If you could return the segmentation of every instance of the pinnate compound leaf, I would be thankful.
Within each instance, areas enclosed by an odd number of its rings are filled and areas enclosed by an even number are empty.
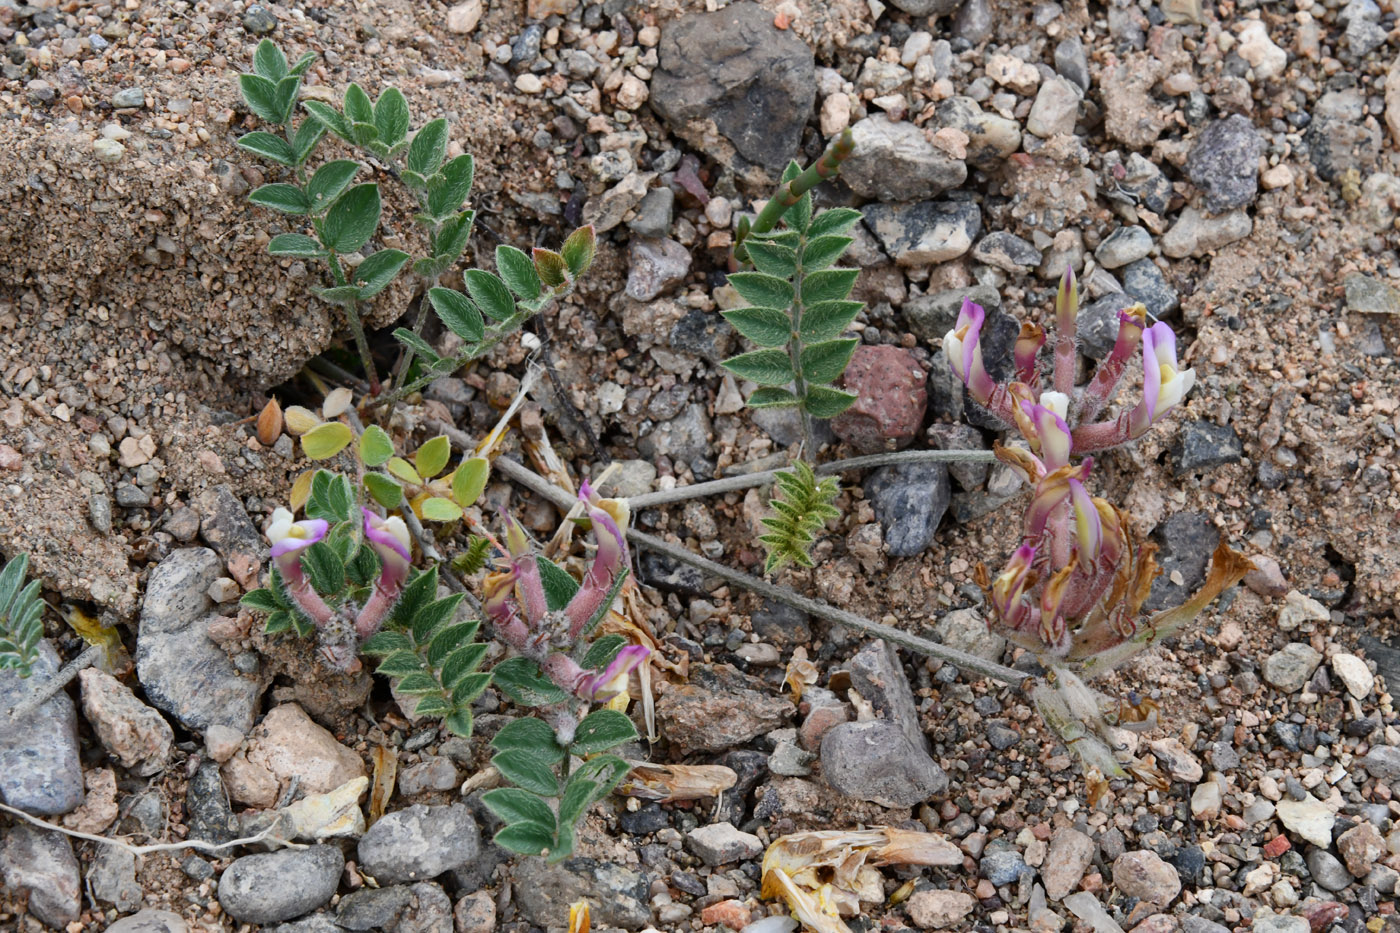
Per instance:
[[[445,468],[451,453],[450,442],[446,435],[438,435],[421,445],[414,455],[414,464],[419,475],[425,479],[431,479],[439,474]]]
[[[378,132],[379,139],[389,146],[394,146],[406,137],[410,122],[409,108],[403,93],[395,87],[389,87],[382,92],[374,108],[374,123]]]
[[[808,393],[803,406],[812,416],[819,418],[833,418],[845,411],[856,401],[857,395],[823,386],[813,386],[808,388]]]
[[[551,766],[546,760],[527,751],[519,750],[498,752],[490,761],[504,777],[518,787],[542,796],[553,797],[558,796],[560,791],[558,779]]]
[[[537,300],[541,294],[541,282],[530,257],[517,248],[506,245],[499,245],[496,251],[497,266],[501,278],[513,292],[528,301]]]
[[[359,452],[361,461],[368,467],[378,467],[388,461],[394,454],[394,446],[391,438],[379,425],[371,424],[365,428],[359,443]]]
[[[401,632],[382,630],[369,638],[361,646],[361,653],[374,657],[386,657],[398,651],[412,651],[413,644],[410,638]]]
[[[319,101],[308,100],[303,102],[303,106],[311,116],[333,134],[348,142],[354,141],[350,122],[342,114],[326,103]]]
[[[758,272],[785,279],[791,278],[795,274],[797,265],[797,255],[795,250],[785,246],[760,240],[752,240],[744,244],[749,256]]]
[[[515,657],[499,663],[492,669],[493,681],[498,688],[520,706],[541,706],[561,702],[569,696],[545,676],[534,662],[522,657]]]
[[[482,456],[464,459],[453,475],[452,490],[453,498],[464,508],[472,505],[480,498],[490,474],[490,461]]]
[[[747,403],[750,408],[792,407],[798,405],[798,399],[791,391],[782,388],[764,387],[756,390],[748,398]]]
[[[359,298],[366,299],[376,295],[389,285],[409,259],[409,254],[397,249],[384,249],[375,252],[365,259],[353,272],[353,279],[360,284]]]
[[[572,277],[576,280],[586,273],[591,266],[594,259],[596,248],[596,232],[592,224],[576,229],[565,241],[561,248],[560,252]]]
[[[515,302],[505,281],[490,273],[483,270],[471,269],[464,274],[465,285],[473,301],[482,314],[494,320],[505,320],[515,313]],[[532,266],[531,275],[535,275]]]
[[[440,167],[445,156],[448,140],[448,123],[444,118],[438,118],[424,125],[415,135],[409,147],[406,162],[406,169],[426,178],[436,173]]]
[[[308,458],[314,460],[322,460],[335,456],[353,440],[353,432],[349,426],[340,422],[325,422],[303,435],[301,439],[303,450]]]
[[[428,716],[441,717],[451,712],[453,708],[447,700],[440,695],[430,694],[422,697],[414,709],[414,715],[420,717]]]
[[[837,338],[849,328],[862,308],[864,303],[856,301],[824,301],[806,308],[804,312],[800,332],[800,339],[805,343],[816,343]]]
[[[511,721],[501,728],[489,744],[498,751],[523,750],[537,755],[552,763],[562,761],[566,751],[558,745],[554,731],[539,718],[529,717]]]
[[[350,160],[333,160],[320,166],[307,184],[306,193],[311,203],[311,210],[315,213],[321,213],[328,209],[347,188],[360,168],[360,163]]]
[[[787,313],[773,308],[759,308],[755,307],[729,310],[722,313],[723,317],[741,334],[760,347],[770,348],[785,346],[793,337],[792,322]]]
[[[328,211],[324,226],[325,245],[337,253],[345,254],[357,251],[366,244],[378,226],[381,212],[381,201],[377,184],[367,183],[351,187]]]
[[[446,326],[455,334],[469,343],[477,343],[484,338],[484,322],[480,313],[472,302],[464,295],[454,290],[441,287],[435,287],[429,290],[429,299],[435,311]]]
[[[411,348],[430,366],[439,362],[441,358],[429,343],[420,336],[405,328],[396,328],[392,333],[395,339],[406,346]],[[392,464],[389,469],[393,472]],[[407,480],[413,482],[418,480]]]
[[[289,75],[287,58],[271,39],[263,39],[256,48],[253,60],[253,66],[256,74],[275,82]]]
[[[808,345],[803,348],[800,355],[800,363],[804,378],[812,383],[823,384],[832,382],[844,373],[854,351],[859,344],[859,339],[848,338],[821,342]]]
[[[821,302],[845,299],[849,294],[859,275],[859,269],[829,269],[810,274],[804,278],[802,285],[802,298],[804,305],[812,305]]]
[[[803,252],[803,268],[810,273],[825,269],[838,259],[853,242],[853,238],[840,236],[824,236],[809,241]]]
[[[807,233],[808,237],[814,240],[827,235],[845,235],[863,216],[860,211],[850,208],[838,207],[823,211],[816,216],[808,227]]]
[[[482,801],[499,819],[508,824],[533,823],[545,828],[552,834],[555,823],[555,815],[547,803],[538,795],[516,788],[497,788],[482,794]]]
[[[582,757],[587,757],[637,739],[638,733],[630,718],[618,711],[604,708],[593,711],[581,721],[569,749],[572,754]]]
[[[282,165],[289,166],[296,164],[296,154],[291,146],[280,137],[266,132],[256,131],[241,136],[237,143],[239,148]]]
[[[364,481],[366,488],[373,499],[386,508],[395,508],[401,504],[403,495],[402,487],[393,479],[380,473],[370,472],[365,475]]]
[[[739,355],[723,362],[723,366],[742,378],[750,380],[762,386],[784,386],[792,382],[795,377],[788,354],[783,350],[765,349]]]
[[[291,215],[300,215],[308,213],[312,204],[303,191],[294,185],[282,183],[263,185],[249,195],[250,203]]]
[[[791,305],[794,297],[793,285],[785,279],[759,272],[739,272],[728,275],[728,281],[743,298],[753,306],[782,309]]]

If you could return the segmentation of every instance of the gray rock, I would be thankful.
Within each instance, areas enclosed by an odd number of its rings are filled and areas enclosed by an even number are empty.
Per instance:
[[[1125,292],[1144,304],[1150,314],[1157,318],[1167,317],[1179,307],[1179,297],[1177,291],[1167,283],[1162,273],[1151,259],[1141,259],[1125,267],[1122,274]]]
[[[668,336],[667,343],[674,350],[699,356],[717,365],[729,357],[733,348],[736,333],[731,325],[718,314],[705,312],[699,309],[692,309],[674,325]]]
[[[943,450],[980,450],[986,448],[986,443],[980,431],[966,424],[940,424],[931,425],[926,432],[932,448]],[[986,481],[990,466],[987,462],[958,461],[946,464],[950,475],[965,491],[979,489]]]
[[[123,481],[116,486],[114,496],[116,504],[123,508],[135,508],[144,507],[150,504],[151,499],[150,495],[139,487]]]
[[[1059,135],[1073,135],[1083,92],[1075,82],[1056,74],[1042,82],[1026,121],[1027,130],[1036,136],[1046,139]]]
[[[217,617],[208,614],[212,604],[207,595],[208,586],[224,573],[222,563],[214,552],[204,547],[173,551],[150,575],[139,627],[136,659],[137,673],[151,704],[175,717],[188,728],[201,731],[214,724],[225,725],[247,734],[251,728],[262,683],[254,678],[241,676],[226,651],[207,636],[208,625]]]
[[[1148,598],[1144,605],[1147,610],[1154,611],[1178,605],[1186,601],[1204,581],[1209,560],[1219,541],[1219,531],[1205,512],[1183,512],[1173,515],[1155,529],[1152,536],[1159,547],[1156,559],[1163,572],[1154,581]],[[1182,581],[1179,585],[1173,582],[1171,577],[1179,572]]]
[[[858,121],[851,128],[855,146],[852,154],[843,165],[840,178],[861,197],[903,202],[928,198],[962,184],[967,178],[966,164],[931,144],[921,128],[907,122],[893,122],[879,114]]]
[[[881,525],[888,552],[892,557],[907,557],[920,554],[931,544],[938,525],[948,506],[951,494],[947,468],[942,463],[890,466],[879,469],[867,480],[864,487],[867,498],[871,500]]]
[[[1135,304],[1135,299],[1125,294],[1109,294],[1082,308],[1077,320],[1077,335],[1081,350],[1089,359],[1102,360],[1108,356],[1116,342],[1119,325],[1119,312]]]
[[[1093,839],[1086,834],[1070,827],[1065,827],[1056,831],[1050,842],[1049,850],[1041,869],[1046,895],[1050,900],[1058,901],[1072,893],[1078,886],[1085,873],[1092,863],[1097,847]]]
[[[951,289],[909,299],[902,307],[902,312],[909,329],[925,341],[939,340],[955,326],[964,298],[970,299],[984,308],[989,317],[1001,312],[1001,298],[998,290],[990,286],[976,285],[965,289]]]
[[[266,546],[261,535],[250,519],[242,502],[227,485],[220,485],[199,497],[201,517],[200,534],[206,544],[213,548],[226,563],[232,563],[236,557],[246,560],[259,560],[266,554]]]
[[[755,858],[763,852],[765,844],[756,836],[739,830],[730,823],[723,822],[708,824],[689,831],[685,838],[686,847],[708,865],[714,867]]]
[[[1231,933],[1229,928],[1199,916],[1188,914],[1181,917],[1181,928],[1184,933]]]
[[[1389,782],[1400,780],[1400,748],[1393,746],[1384,746],[1378,745],[1372,747],[1364,757],[1360,759],[1360,763],[1370,775],[1382,781]]]
[[[937,128],[950,127],[958,129],[968,135],[966,162],[976,167],[989,170],[994,169],[1007,157],[1019,149],[1022,141],[1020,125],[1015,121],[1002,117],[998,114],[984,112],[974,99],[964,96],[955,96],[939,103],[934,111]]]
[[[185,920],[179,915],[169,911],[154,909],[144,909],[134,914],[120,918],[107,927],[106,933],[188,933],[189,927]]]
[[[1107,189],[1129,195],[1151,211],[1160,215],[1166,211],[1174,194],[1171,182],[1154,163],[1135,152],[1131,153],[1125,163],[1116,152],[1110,152],[1104,159],[1104,185]]]
[[[1254,933],[1310,933],[1311,926],[1308,920],[1304,917],[1285,914],[1276,914],[1266,909],[1261,909],[1255,913],[1250,929]]]
[[[841,723],[829,729],[822,738],[821,755],[823,774],[829,784],[844,794],[888,807],[911,807],[947,790],[948,777],[926,751],[913,745],[898,724],[883,719],[857,723]]]
[[[1142,259],[1150,254],[1153,244],[1151,234],[1141,226],[1132,225],[1120,227],[1103,240],[1095,252],[1095,257],[1102,266],[1109,269],[1114,269]]]
[[[516,904],[524,919],[542,928],[559,926],[561,917],[567,918],[569,905],[586,897],[591,905],[593,922],[600,926],[620,927],[627,930],[638,930],[651,922],[651,912],[647,905],[649,884],[645,877],[620,865],[600,862],[586,858],[575,858],[556,865],[550,865],[543,859],[524,859],[514,866],[513,875]]]
[[[364,888],[343,897],[337,906],[335,923],[345,930],[366,931],[380,929],[393,929],[413,897],[407,885],[393,885],[379,888]]]
[[[1238,113],[1209,124],[1201,133],[1187,156],[1185,168],[1189,179],[1205,193],[1205,206],[1208,213],[1216,214],[1251,204],[1256,199],[1258,190],[1258,159],[1266,146],[1249,118]]]
[[[629,251],[629,269],[625,293],[630,297],[640,301],[648,301],[657,297],[684,280],[690,269],[691,259],[689,251],[675,240],[636,237],[631,240]]]
[[[265,933],[343,933],[342,929],[335,921],[330,914],[322,912],[314,914],[299,920],[265,928]]]
[[[164,769],[174,738],[172,728],[159,713],[139,700],[127,687],[96,666],[80,672],[79,677],[84,715],[95,731],[104,748],[124,766],[141,776],[151,776]]]
[[[219,764],[212,760],[203,760],[188,783],[185,805],[189,830],[189,838],[218,843],[226,842],[238,837],[238,823],[233,815],[228,796],[224,787]]]
[[[103,535],[110,534],[112,529],[112,512],[113,504],[111,498],[104,489],[92,490],[88,498],[89,516],[94,528]]]
[[[1243,455],[1242,443],[1233,426],[1216,424],[1202,420],[1197,420],[1183,423],[1172,451],[1174,473],[1179,475],[1190,472],[1211,470],[1219,466],[1239,462]]]
[[[430,879],[465,864],[480,853],[480,832],[471,811],[465,805],[429,806],[419,804],[387,815],[374,824],[359,841],[358,850],[360,867],[382,883],[397,883]]]
[[[81,891],[79,867],[68,838],[59,833],[39,829],[27,823],[12,822],[0,843],[0,878],[10,891],[28,893],[28,910],[39,919],[53,927],[60,929],[77,920],[81,909]]]
[[[1162,252],[1170,258],[1199,257],[1250,235],[1253,228],[1253,220],[1244,208],[1227,212],[1217,217],[1210,217],[1188,206],[1183,209],[1176,223],[1161,239]]]
[[[1261,675],[1264,681],[1284,693],[1293,693],[1302,689],[1322,661],[1322,656],[1308,645],[1298,642],[1291,642],[1282,649],[1266,658],[1261,667]]]
[[[658,722],[671,738],[672,744],[685,753],[723,751],[745,743],[757,736],[789,725],[794,712],[793,704],[764,691],[762,683],[729,665],[692,664],[689,683],[668,691],[657,701],[656,712]]]
[[[1024,272],[1039,265],[1042,259],[1041,252],[1031,243],[1006,231],[994,231],[983,237],[974,247],[972,251],[973,259],[1014,274]]]
[[[811,637],[811,630],[809,617],[801,611],[778,602],[764,600],[760,608],[753,612],[750,618],[750,624],[753,631],[766,641],[781,647],[807,643]]]
[[[856,91],[871,90],[877,96],[892,94],[908,84],[913,79],[910,71],[898,63],[885,61],[875,58],[867,58],[856,80]]]
[[[1324,849],[1312,848],[1306,855],[1306,863],[1314,881],[1328,891],[1339,892],[1350,886],[1353,880],[1350,874],[1340,861]]]
[[[1376,278],[1358,273],[1353,273],[1344,280],[1346,306],[1349,311],[1370,314],[1400,314],[1400,290]]]
[[[953,30],[956,36],[974,45],[979,44],[991,37],[993,18],[993,12],[989,0],[965,0],[954,21]]]
[[[399,779],[399,790],[406,798],[429,792],[452,790],[459,784],[458,772],[449,758],[438,756],[434,756],[404,770]]]
[[[338,847],[319,845],[304,849],[291,849],[236,858],[223,873],[218,886],[218,900],[225,911],[237,921],[261,924],[275,923],[299,917],[327,903],[336,892],[345,859]]]
[[[143,899],[143,889],[136,881],[136,855],[130,851],[112,846],[103,845],[99,847],[87,874],[87,881],[95,897],[99,900],[112,904],[121,912],[130,912],[140,907]]]
[[[141,87],[122,89],[113,94],[110,100],[113,109],[128,109],[143,108],[145,104],[145,92]]]
[[[712,428],[709,416],[703,404],[693,402],[674,418],[655,426],[652,431],[639,441],[638,448],[642,455],[651,459],[666,456],[679,465],[689,465],[692,461],[709,453]]]
[[[1020,853],[1012,849],[987,853],[979,860],[980,874],[994,885],[999,886],[1016,882],[1023,873],[1031,872]]]
[[[1388,36],[1387,30],[1374,21],[1357,18],[1347,24],[1345,33],[1351,55],[1358,60],[1386,43]]]
[[[919,266],[945,262],[966,254],[981,231],[981,215],[977,205],[970,201],[920,201],[906,204],[872,204],[865,207],[865,222],[889,255],[901,266]]]
[[[650,238],[664,238],[669,233],[672,221],[675,196],[673,191],[668,187],[663,186],[649,190],[637,206],[635,216],[628,223],[628,228],[640,236]]]
[[[1082,42],[1078,37],[1071,36],[1060,41],[1054,51],[1054,66],[1058,74],[1072,82],[1083,91],[1088,92],[1091,82],[1086,55]]]
[[[1382,148],[1382,136],[1379,128],[1360,121],[1315,117],[1305,135],[1308,155],[1320,177],[1329,182],[1339,182],[1347,172],[1354,169],[1365,175],[1377,164]]]
[[[8,714],[0,715],[0,799],[11,806],[39,815],[55,815],[69,812],[82,803],[84,794],[77,733],[77,718],[72,700],[66,692],[59,691],[23,720],[12,720]],[[35,689],[54,677],[60,666],[59,656],[47,639],[41,639],[30,677],[22,679],[14,669],[0,670],[0,710],[9,711],[28,698]]]
[[[193,540],[198,533],[200,521],[200,517],[197,511],[187,506],[182,506],[171,512],[162,525],[163,529],[174,537],[178,542],[187,543]]]
[[[244,12],[241,19],[242,24],[245,30],[254,35],[265,35],[274,31],[277,26],[277,19],[262,5],[255,4],[248,7]]]
[[[410,886],[411,899],[407,909],[395,928],[393,933],[453,933],[453,917],[451,900],[440,885],[430,882],[421,882]]]
[[[869,702],[880,717],[900,726],[912,745],[927,751],[928,744],[920,726],[917,708],[912,690],[895,647],[887,642],[878,639],[866,645],[854,655],[848,665],[852,687]]]
[[[974,609],[959,609],[946,614],[935,624],[934,633],[944,645],[996,662],[1000,660],[1006,644],[1006,639],[990,630],[982,615]]]
[[[658,50],[659,64],[650,83],[650,104],[682,138],[744,174],[750,164],[766,170],[770,177],[780,173],[799,146],[803,128],[812,112],[817,87],[813,51],[791,31],[775,28],[772,14],[755,3],[739,2],[713,13],[686,15],[672,21],[663,30]],[[715,129],[733,148],[715,145]]]
[[[962,0],[891,0],[892,5],[898,9],[915,16],[942,16],[950,14],[957,10]]]

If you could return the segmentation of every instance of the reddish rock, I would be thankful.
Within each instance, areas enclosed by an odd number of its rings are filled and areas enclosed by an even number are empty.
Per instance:
[[[1387,852],[1386,841],[1369,822],[1362,822],[1341,834],[1337,841],[1337,850],[1342,856],[1347,869],[1354,877],[1363,878]]]
[[[1336,901],[1320,901],[1303,905],[1298,908],[1298,914],[1308,921],[1312,933],[1320,933],[1342,918],[1348,916],[1348,907]]]
[[[705,925],[722,924],[734,930],[740,930],[750,923],[751,913],[741,901],[730,899],[711,904],[702,911],[701,920]]]
[[[820,747],[822,738],[828,730],[836,725],[849,721],[850,716],[844,705],[814,707],[803,721],[799,730],[799,744],[805,751],[816,752]]]
[[[1280,834],[1273,839],[1266,843],[1262,850],[1266,857],[1272,858],[1276,858],[1280,856],[1291,848],[1291,843],[1284,835]]]
[[[926,373],[912,352],[894,346],[861,346],[856,349],[844,376],[843,388],[860,396],[852,407],[831,422],[833,433],[863,453],[875,453],[907,447],[919,432],[927,406]]]
[[[23,466],[23,457],[17,450],[8,445],[0,444],[0,469],[11,471],[17,471]]]

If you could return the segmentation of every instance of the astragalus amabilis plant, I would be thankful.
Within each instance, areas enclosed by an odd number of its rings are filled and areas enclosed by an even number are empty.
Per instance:
[[[1109,670],[1181,628],[1253,567],[1249,560],[1222,542],[1214,554],[1210,574],[1201,590],[1181,606],[1144,617],[1140,612],[1158,572],[1154,545],[1136,537],[1129,514],[1087,490],[1095,453],[1136,440],[1178,406],[1194,383],[1194,370],[1179,368],[1174,333],[1165,322],[1146,327],[1146,311],[1140,303],[1120,312],[1116,344],[1085,387],[1074,386],[1078,293],[1073,271],[1066,271],[1056,296],[1052,383],[1043,387],[1037,359],[1048,338],[1039,324],[1023,323],[1014,348],[1015,381],[997,382],[984,366],[980,341],[985,309],[966,299],[954,328],[944,337],[943,352],[975,401],[1024,437],[1025,446],[995,444],[995,456],[1018,473],[1034,490],[1025,512],[1021,542],[995,578],[979,562],[976,577],[991,606],[989,625],[1038,657],[1048,674],[1028,687],[1041,716],[1083,760],[1093,799],[1103,792],[1105,778],[1130,774],[1164,787],[1162,776],[1138,761],[1120,762],[1108,737],[1110,728],[1154,720],[1151,701],[1130,704],[1108,703],[1083,681]],[[1139,404],[1099,421],[1132,360],[1141,352],[1144,389]]]

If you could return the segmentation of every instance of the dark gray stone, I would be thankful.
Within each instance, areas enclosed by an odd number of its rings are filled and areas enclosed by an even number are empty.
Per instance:
[[[879,716],[898,725],[914,747],[927,751],[927,741],[920,727],[915,699],[895,646],[882,640],[877,640],[868,644],[853,656],[848,665],[852,687],[864,698],[870,702]]]
[[[202,515],[200,533],[206,544],[213,548],[225,562],[236,556],[259,558],[265,554],[266,546],[261,535],[250,519],[242,502],[227,485],[218,485],[213,491],[200,497]]]
[[[641,237],[658,238],[666,237],[671,228],[675,196],[673,191],[668,187],[658,187],[648,191],[637,207],[635,217],[628,222],[628,227]]]
[[[764,640],[781,647],[808,643],[811,638],[810,620],[806,614],[785,604],[765,600],[761,607],[752,613],[750,619],[751,629]]]
[[[866,482],[864,488],[881,523],[888,552],[893,557],[909,557],[921,553],[931,544],[938,525],[949,504],[951,492],[946,465],[936,463],[892,466],[880,468]]]
[[[657,553],[643,550],[638,560],[643,581],[665,592],[672,592],[684,595],[706,597],[708,592],[704,585],[704,576],[698,569],[680,563]]]
[[[898,9],[915,16],[942,16],[950,14],[957,10],[962,0],[891,0],[892,5]]]
[[[1032,871],[1026,864],[1019,852],[1007,850],[986,853],[979,861],[980,874],[994,885],[999,886],[1016,882],[1023,873]]]
[[[299,917],[328,902],[337,890],[345,859],[337,847],[319,844],[306,849],[289,849],[237,858],[224,872],[218,885],[218,899],[224,910],[237,921],[261,924],[275,923]]]
[[[41,921],[59,930],[78,919],[81,908],[81,891],[79,867],[68,838],[60,833],[40,829],[27,823],[12,821],[0,842],[0,879],[9,891],[28,894],[28,910]]]
[[[984,450],[987,446],[982,433],[975,428],[965,424],[940,424],[929,426],[927,436],[932,447],[941,450]],[[963,489],[969,491],[979,489],[986,481],[990,467],[988,462],[958,461],[946,464],[949,474]],[[937,360],[934,365],[947,364]]]
[[[1071,36],[1058,42],[1054,52],[1054,65],[1058,74],[1074,83],[1082,90],[1088,92],[1091,83],[1086,56],[1083,45],[1078,37]]]
[[[1249,118],[1239,113],[1209,124],[1200,134],[1186,159],[1186,172],[1191,181],[1205,193],[1205,208],[1209,213],[1217,214],[1254,203],[1258,192],[1258,160],[1266,145]]]
[[[123,508],[136,508],[148,506],[151,500],[150,494],[133,484],[124,482],[118,484],[115,489],[114,496],[117,505]]]
[[[947,789],[948,777],[923,748],[914,745],[899,724],[885,720],[841,723],[829,729],[822,738],[821,749],[822,772],[828,783],[842,793],[888,807],[912,807]]]
[[[1239,462],[1243,455],[1242,443],[1233,426],[1217,424],[1202,420],[1182,423],[1177,440],[1172,449],[1173,469],[1178,475],[1196,471],[1207,471],[1223,465]]]
[[[884,201],[908,201],[929,198],[961,185],[967,178],[967,165],[930,143],[922,129],[904,121],[892,121],[881,114],[867,117],[851,126],[855,149],[843,165],[840,179],[859,195]]]
[[[704,405],[697,402],[689,405],[677,416],[656,426],[639,441],[638,448],[642,455],[650,459],[666,456],[679,466],[687,466],[694,460],[709,453],[710,445],[711,421]]]
[[[973,201],[919,201],[899,204],[875,203],[864,207],[866,225],[880,242],[881,246],[900,266],[919,266],[946,262],[966,254],[981,231],[981,218],[979,206]]]
[[[136,882],[136,855],[125,849],[104,845],[99,848],[87,873],[87,881],[97,899],[113,905],[121,912],[130,912],[140,907],[143,899],[143,888]]]
[[[1314,881],[1328,891],[1339,892],[1350,886],[1353,880],[1346,868],[1338,859],[1325,850],[1311,847],[1306,856],[1306,863]]]
[[[576,858],[551,866],[543,859],[523,859],[513,869],[516,905],[524,919],[542,928],[559,926],[561,917],[568,918],[568,906],[586,897],[591,905],[593,922],[600,926],[620,927],[627,930],[638,930],[651,922],[651,912],[648,906],[648,881],[646,877],[617,864],[600,862],[587,858]]]
[[[245,30],[254,35],[265,35],[274,31],[278,24],[276,19],[267,9],[260,5],[252,5],[245,10],[242,17],[242,23]]]
[[[1167,283],[1161,271],[1151,259],[1144,258],[1129,264],[1122,271],[1122,279],[1125,292],[1144,304],[1148,312],[1155,318],[1163,318],[1172,314],[1179,306],[1179,297],[1177,291]]]
[[[405,912],[394,929],[394,933],[453,933],[454,926],[451,900],[439,884],[428,882],[420,882],[409,887],[411,898]]]
[[[779,174],[799,147],[803,128],[811,115],[817,87],[813,51],[791,31],[775,28],[772,14],[755,3],[739,2],[716,12],[683,16],[669,23],[663,30],[658,50],[659,64],[650,83],[650,104],[682,138],[741,172],[750,165],[765,169],[770,177]],[[704,140],[715,129],[733,145],[733,155]]]
[[[411,900],[410,888],[402,884],[379,888],[364,888],[343,897],[337,906],[336,915],[336,925],[348,930],[363,931],[382,929],[393,929]]]
[[[150,574],[139,628],[136,658],[137,674],[151,704],[176,717],[186,727],[200,732],[215,724],[225,725],[246,734],[251,728],[262,683],[257,679],[241,676],[226,651],[207,636],[208,625],[218,616],[208,615],[212,604],[207,595],[208,588],[223,572],[223,564],[214,552],[203,547],[173,551]]]
[[[693,309],[676,323],[669,334],[668,344],[675,351],[694,354],[715,364],[719,364],[730,356],[733,349],[735,334],[733,327],[723,318],[717,314],[705,312],[699,309]]]
[[[1319,176],[1330,182],[1339,182],[1347,172],[1354,169],[1365,174],[1375,166],[1380,156],[1382,145],[1382,135],[1379,128],[1357,121],[1318,117],[1313,120],[1305,135],[1308,155]]]
[[[106,933],[189,933],[189,926],[180,915],[169,911],[153,909],[144,909],[134,914],[119,919],[106,928]]]
[[[22,720],[13,720],[7,713],[31,695],[33,691],[54,677],[60,668],[60,658],[47,638],[39,642],[37,657],[28,678],[21,678],[18,671],[11,669],[0,670],[0,732],[0,798],[9,805],[39,815],[55,815],[69,812],[82,803],[84,794],[78,742],[76,713],[72,698],[61,690]]]
[[[1001,312],[1001,298],[998,290],[990,286],[975,285],[965,289],[950,289],[909,299],[904,303],[901,310],[907,324],[915,335],[926,341],[941,339],[956,324],[965,297],[982,306],[990,317]]]
[[[1042,260],[1042,254],[1033,244],[1006,231],[994,231],[983,237],[972,249],[972,258],[976,261],[982,262],[1011,273],[1019,273],[1038,266]]]
[[[1077,335],[1081,350],[1089,359],[1102,360],[1109,355],[1116,342],[1119,325],[1119,312],[1133,305],[1136,299],[1122,293],[1107,295],[1082,308],[1077,319]]]
[[[465,864],[475,858],[480,850],[480,834],[477,823],[470,810],[465,805],[429,806],[419,804],[384,816],[365,833],[358,845],[359,864],[362,869],[382,883],[398,883],[430,879]]]
[[[1155,558],[1163,571],[1155,580],[1144,606],[1150,612],[1178,605],[1186,601],[1204,581],[1209,560],[1219,541],[1219,531],[1206,512],[1183,512],[1172,516],[1155,529],[1152,536],[1160,548]],[[1170,578],[1174,572],[1181,572],[1182,584],[1174,584]]]
[[[993,12],[989,0],[965,0],[954,21],[953,30],[955,35],[975,46],[990,38],[992,32]]]

